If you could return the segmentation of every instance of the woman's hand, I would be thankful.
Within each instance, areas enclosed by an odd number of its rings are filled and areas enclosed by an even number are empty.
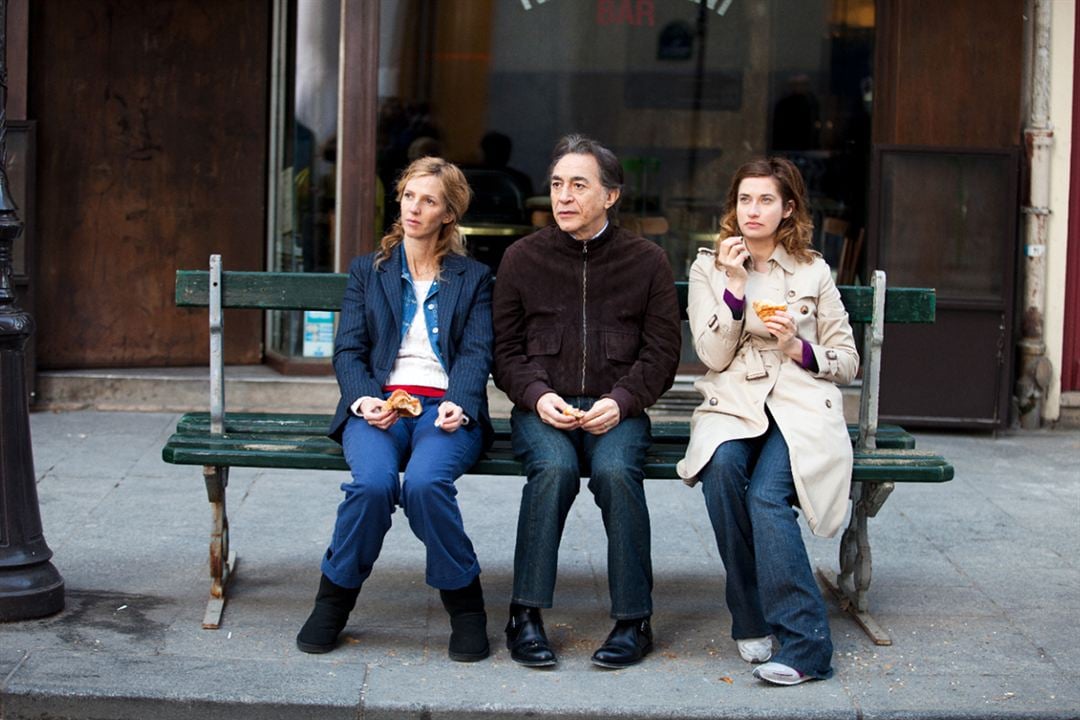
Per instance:
[[[798,336],[794,319],[787,311],[777,311],[768,320],[764,321],[765,326],[772,335],[777,338],[779,349],[794,360],[801,363],[802,355],[802,342]]]
[[[382,430],[386,430],[396,422],[399,416],[396,410],[391,409],[387,407],[385,401],[378,399],[369,397],[364,399],[361,403],[359,409],[361,417],[364,419],[372,426]]]
[[[435,421],[435,426],[449,433],[455,431],[465,423],[465,414],[462,408],[452,401],[444,401],[439,405],[437,417]]]
[[[746,263],[751,257],[742,236],[731,236],[721,241],[717,249],[716,262],[724,271],[728,279],[727,286],[734,296],[741,298],[748,275]]]

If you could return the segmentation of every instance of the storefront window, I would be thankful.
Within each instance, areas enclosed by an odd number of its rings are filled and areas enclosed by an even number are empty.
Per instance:
[[[273,102],[271,117],[270,237],[268,241],[268,270],[306,272],[329,272],[335,268],[335,169],[337,157],[338,75],[340,24],[340,0],[279,0],[275,5],[275,63]],[[268,314],[269,357],[273,360],[292,358],[327,358],[332,352],[333,314],[324,312],[276,312]]]
[[[376,191],[369,218],[377,236],[395,220],[394,183],[409,160],[428,153],[446,157],[465,168],[476,197],[462,225],[472,254],[496,269],[506,245],[551,220],[546,175],[552,146],[564,133],[581,132],[610,146],[622,159],[626,176],[620,220],[664,247],[677,278],[684,279],[699,248],[714,243],[727,185],[736,167],[753,156],[776,153],[791,157],[804,172],[811,195],[819,246],[844,283],[859,276],[858,238],[866,224],[875,0],[379,0],[376,130],[373,167],[365,170]],[[341,0],[278,0],[280,77],[271,124],[278,129],[272,166],[273,230],[268,249],[271,270],[329,271],[348,258],[334,258],[334,188]],[[279,314],[268,327],[272,351],[288,357],[319,356],[310,343],[312,321],[301,314]],[[684,361],[693,362],[692,344],[685,342]]]
[[[874,0],[470,0],[439,2],[381,0],[377,177],[390,200],[395,176],[413,156],[438,153],[466,167],[477,197],[464,224],[472,252],[496,268],[502,249],[533,226],[550,221],[545,179],[552,146],[563,133],[584,132],[611,147],[621,157],[626,175],[620,220],[664,246],[677,278],[684,278],[698,248],[714,242],[727,185],[736,167],[753,156],[777,152],[793,159],[802,169],[810,190],[820,247],[846,283],[858,275],[858,259],[850,257],[865,223],[872,89]],[[387,226],[396,214],[390,201],[378,209]],[[692,345],[684,343],[684,361],[693,362]]]

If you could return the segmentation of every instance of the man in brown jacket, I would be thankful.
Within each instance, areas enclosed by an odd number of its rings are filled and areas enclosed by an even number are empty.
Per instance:
[[[678,304],[670,266],[661,247],[614,224],[623,178],[620,162],[610,150],[587,138],[571,134],[556,144],[550,174],[550,191],[555,224],[519,240],[507,249],[499,267],[494,296],[495,382],[512,400],[512,443],[528,474],[519,514],[507,645],[515,662],[532,667],[551,666],[557,661],[544,632],[540,609],[552,607],[561,533],[584,474],[602,515],[608,541],[608,577],[614,628],[591,660],[601,667],[618,668],[637,663],[652,649],[650,528],[642,470],[650,438],[650,421],[644,411],[672,385],[678,362],[681,336]]]

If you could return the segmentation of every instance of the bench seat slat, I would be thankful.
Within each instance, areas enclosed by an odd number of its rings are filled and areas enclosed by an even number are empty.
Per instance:
[[[339,444],[324,436],[244,433],[214,436],[207,433],[187,432],[174,434],[163,449],[163,460],[176,464],[205,465],[222,465],[246,467],[348,470]],[[953,468],[938,455],[911,449],[880,448],[856,452],[853,479],[857,481],[943,482],[952,478]],[[508,440],[497,440],[487,454],[470,472],[474,474],[488,474],[522,476],[522,468],[515,459]],[[653,445],[647,453],[645,470],[647,477],[657,479],[676,479],[675,465],[685,452],[682,445],[666,445],[662,443]]]
[[[328,430],[333,416],[320,414],[293,414],[231,413],[225,417],[225,433],[247,433],[271,435],[322,435]],[[652,428],[654,443],[664,443],[686,445],[689,437],[689,423],[685,421],[654,421]],[[877,443],[879,448],[915,448],[915,438],[898,425],[885,424],[878,427]],[[177,429],[178,434],[205,434],[209,432],[210,422],[209,412],[187,413],[178,420]],[[493,422],[496,439],[510,438],[510,424],[507,418],[495,418]],[[849,434],[853,441],[857,437],[858,425],[848,424]]]

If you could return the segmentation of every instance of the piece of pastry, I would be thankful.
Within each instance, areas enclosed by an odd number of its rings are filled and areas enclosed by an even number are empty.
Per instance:
[[[763,322],[769,320],[776,312],[788,310],[786,304],[778,304],[760,300],[753,300],[752,305],[755,312]]]
[[[395,389],[388,398],[386,402],[387,407],[396,410],[401,416],[410,417],[418,417],[422,412],[422,405],[420,400],[404,390],[400,389]]]

